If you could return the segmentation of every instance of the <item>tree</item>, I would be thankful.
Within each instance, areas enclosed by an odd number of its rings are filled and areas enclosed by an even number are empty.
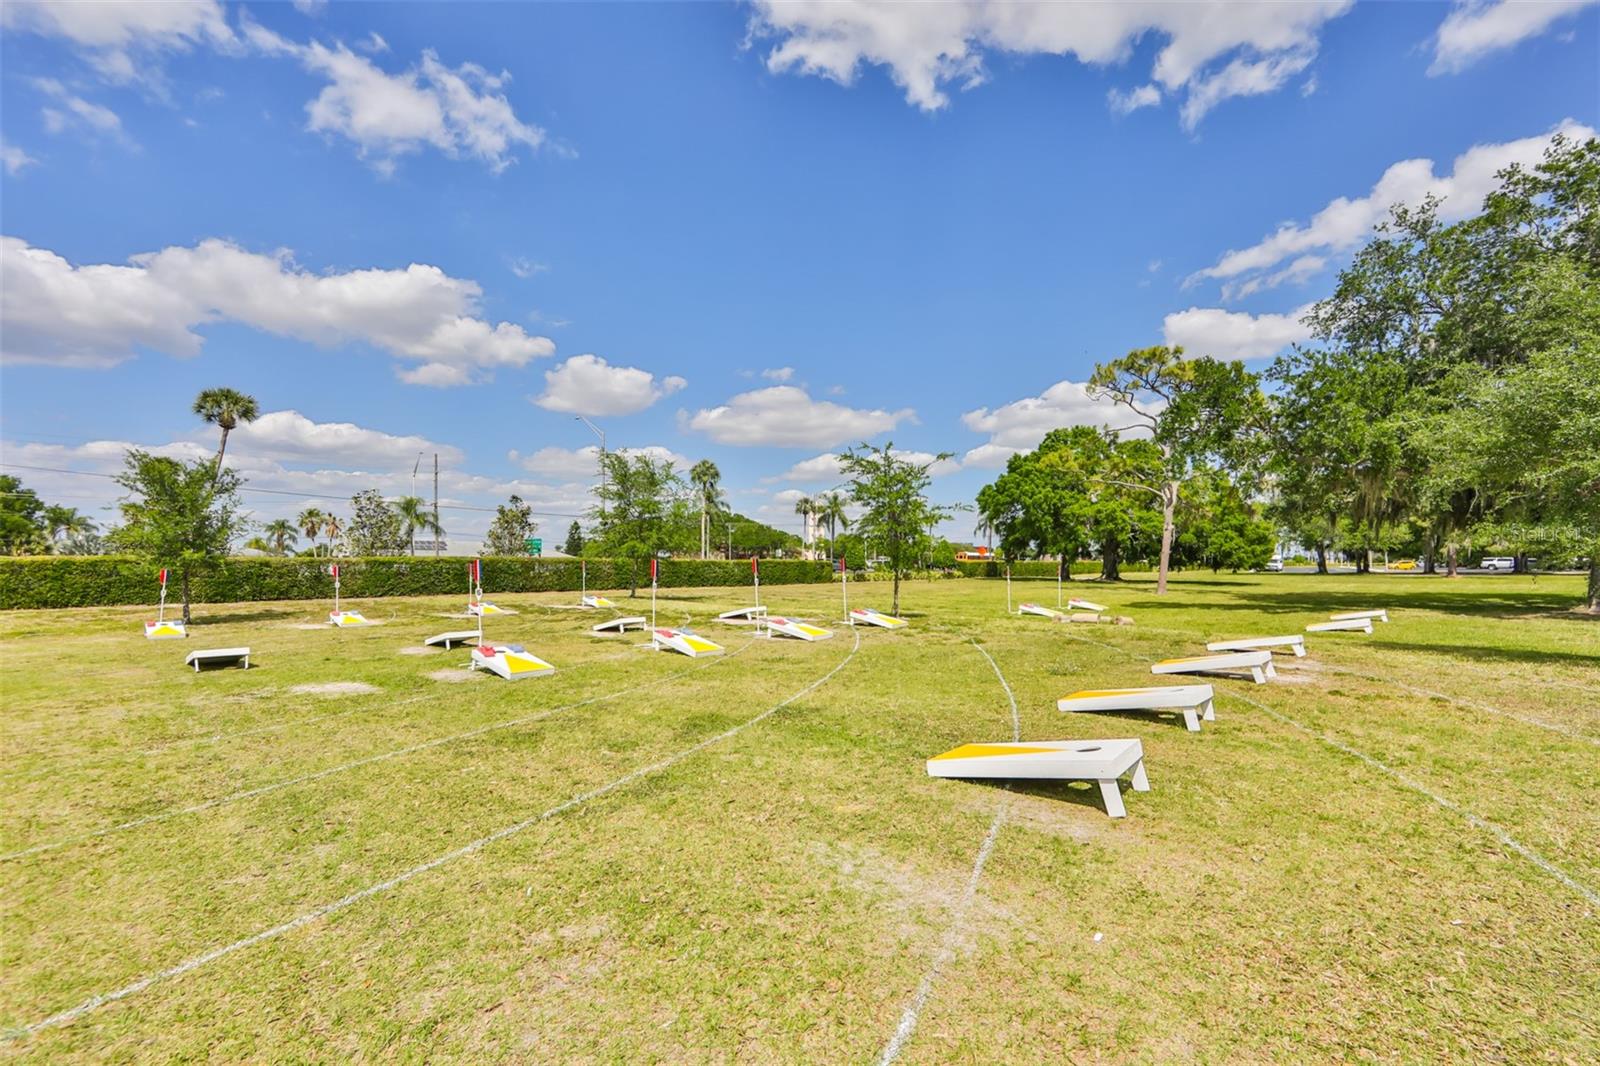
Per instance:
[[[280,518],[268,523],[263,530],[267,541],[271,546],[272,553],[281,556],[288,554],[290,546],[297,541],[298,536],[296,528],[289,520]]]
[[[401,524],[401,538],[409,547],[410,554],[414,556],[416,552],[416,535],[419,531],[430,533],[436,537],[441,536],[444,530],[435,513],[430,510],[423,498],[412,496],[401,496],[391,505]]]
[[[401,554],[406,540],[399,515],[389,506],[374,488],[358,492],[352,499],[352,516],[345,533],[350,553],[355,556],[382,556]]]
[[[700,460],[689,471],[689,480],[696,492],[700,507],[700,559],[708,559],[710,546],[710,527],[713,516],[723,509],[725,501],[720,490],[721,471],[711,460]]]
[[[811,546],[810,535],[812,526],[811,517],[818,512],[817,502],[810,497],[802,495],[795,503],[794,512],[802,517],[802,543],[808,550]]]
[[[1222,470],[1203,469],[1196,472],[1186,487],[1176,518],[1178,531],[1174,543],[1174,554],[1182,563],[1208,566],[1214,573],[1224,568],[1234,571],[1262,568],[1271,557],[1276,541],[1274,527],[1260,516],[1259,509],[1248,501]]]
[[[44,511],[43,522],[52,550],[62,554],[75,554],[85,547],[97,531],[97,526],[94,521],[74,508],[60,505],[50,505]]]
[[[637,593],[641,562],[678,542],[677,532],[686,524],[681,519],[688,518],[685,485],[669,460],[656,460],[643,453],[606,452],[601,458],[605,474],[593,514],[601,524],[589,550],[630,561],[630,596]]]
[[[1166,469],[1159,485],[1149,486],[1131,482],[1123,485],[1155,493],[1162,510],[1162,531],[1157,595],[1165,594],[1170,563],[1175,511],[1183,482],[1196,464],[1219,460],[1244,471],[1253,463],[1256,434],[1266,423],[1266,404],[1255,375],[1239,364],[1205,357],[1184,360],[1182,347],[1158,346],[1139,350],[1095,368],[1088,385],[1090,395],[1108,396],[1132,414],[1135,428],[1147,429],[1165,461]]]
[[[7,554],[25,554],[42,540],[45,505],[34,490],[24,487],[20,479],[11,475],[0,475],[0,548]]]
[[[190,621],[190,584],[192,576],[205,570],[226,554],[238,526],[238,492],[243,480],[234,472],[219,469],[214,460],[186,462],[133,449],[125,454],[125,469],[115,480],[130,494],[119,504],[123,522],[108,538],[119,548],[141,556],[155,565],[176,569],[180,579],[183,621]]]
[[[338,540],[343,530],[343,524],[337,515],[332,512],[326,512],[323,517],[323,524],[324,532],[329,541],[329,555],[336,554],[338,547]]]
[[[326,523],[328,516],[317,507],[308,507],[300,512],[296,520],[298,527],[305,536],[311,540],[311,553],[315,556],[317,547],[316,542]]]
[[[846,509],[846,500],[838,491],[832,491],[817,499],[820,520],[827,525],[829,533],[830,551],[840,529],[848,530],[851,524]]]
[[[192,410],[207,423],[217,425],[221,431],[219,449],[215,460],[216,468],[220,472],[229,434],[240,423],[249,423],[259,416],[258,404],[255,398],[230,388],[205,389],[197,395]]]
[[[527,554],[526,540],[533,536],[537,529],[537,524],[532,517],[531,506],[523,502],[519,496],[512,495],[507,504],[498,506],[496,514],[486,534],[483,547],[485,554],[502,556]]]
[[[562,551],[569,556],[578,557],[583,555],[585,542],[582,530],[578,521],[574,520],[569,527]]]
[[[952,509],[930,503],[925,493],[932,480],[928,472],[933,464],[950,458],[953,453],[942,453],[925,463],[918,464],[895,456],[891,442],[879,448],[864,443],[841,454],[840,469],[848,480],[852,500],[864,508],[856,529],[888,562],[893,574],[893,599],[891,613],[899,614],[900,581],[923,552],[929,528],[950,514]]]

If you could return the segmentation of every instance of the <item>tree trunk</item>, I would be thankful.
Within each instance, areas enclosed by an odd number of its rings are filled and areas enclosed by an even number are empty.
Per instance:
[[[1424,573],[1429,575],[1437,573],[1436,560],[1437,536],[1430,531],[1425,542]]]
[[[1120,581],[1120,545],[1112,542],[1102,545],[1101,555],[1102,563],[1101,578],[1105,581]]]
[[[1178,498],[1180,483],[1176,481],[1169,481],[1164,485],[1162,494],[1163,524],[1156,595],[1162,595],[1166,593],[1174,526],[1174,512]]]
[[[895,616],[899,615],[900,570],[897,566],[893,572],[893,589],[891,614]]]
[[[229,431],[225,426],[221,431],[221,436],[218,454],[215,463],[213,481],[214,487],[220,477]]]
[[[1593,614],[1600,614],[1600,540],[1591,547],[1587,591],[1588,611]]]
[[[1457,555],[1455,545],[1447,545],[1446,550],[1446,572],[1448,577],[1457,577]]]
[[[1315,546],[1316,556],[1316,573],[1325,575],[1329,573],[1327,555],[1327,546],[1326,542],[1319,540]]]
[[[182,618],[185,625],[189,624],[191,615],[190,610],[190,575],[188,567],[184,567],[181,572]]]

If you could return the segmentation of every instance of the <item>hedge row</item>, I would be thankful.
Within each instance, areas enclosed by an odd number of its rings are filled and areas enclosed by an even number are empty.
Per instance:
[[[0,610],[150,604],[158,598],[158,568],[135,558],[110,556],[0,558]],[[191,600],[201,603],[332,598],[332,583],[326,571],[327,558],[227,558],[191,580]],[[402,595],[468,594],[467,561],[462,558],[403,557],[339,559],[342,596],[352,599]],[[581,588],[579,560],[494,556],[483,561],[484,593],[567,591]],[[659,582],[662,587],[740,586],[752,583],[748,561],[661,560]],[[826,561],[765,560],[760,564],[762,583],[791,584],[830,581],[830,566]],[[587,587],[602,590],[629,588],[630,564],[626,561],[589,560]],[[169,601],[182,599],[175,569],[169,587]],[[638,564],[641,582],[648,586],[648,563]]]
[[[1054,579],[1057,575],[1058,564],[1051,560],[1025,560],[1014,562],[1011,566],[1012,577],[1017,579],[1038,578]],[[979,561],[975,562],[959,562],[954,565],[964,576],[990,578],[1005,577],[1005,564],[1001,561]],[[1071,572],[1076,578],[1098,575],[1101,566],[1098,560],[1078,560],[1072,564]],[[1119,565],[1119,571],[1123,573],[1145,572],[1154,568],[1146,562],[1124,562]]]

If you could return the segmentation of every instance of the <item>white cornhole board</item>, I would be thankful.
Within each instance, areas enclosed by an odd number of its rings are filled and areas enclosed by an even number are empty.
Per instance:
[[[1250,672],[1256,684],[1263,684],[1269,678],[1276,676],[1270,651],[1239,651],[1170,659],[1158,661],[1151,666],[1151,673],[1158,674],[1216,672]]]
[[[614,602],[605,597],[596,595],[583,595],[581,601],[581,606],[587,608],[615,608]]]
[[[1107,606],[1098,604],[1091,601],[1075,598],[1070,598],[1066,601],[1069,607],[1077,608],[1088,611],[1093,611],[1099,613],[1103,613],[1109,610]]]
[[[329,624],[338,627],[357,627],[373,625],[374,623],[364,617],[359,611],[342,610],[330,613],[328,617]]]
[[[479,645],[472,649],[470,669],[485,669],[505,679],[514,681],[532,677],[551,676],[556,672],[553,666],[528,652],[519,645]]]
[[[766,623],[769,632],[780,635],[806,641],[816,641],[830,639],[834,636],[833,631],[799,620],[776,616],[768,616]]]
[[[1214,690],[1210,684],[1100,690],[1086,690],[1073,693],[1057,701],[1058,710],[1065,712],[1082,712],[1116,710],[1181,710],[1188,731],[1199,732],[1201,720],[1215,721]]]
[[[1311,624],[1306,626],[1306,632],[1360,631],[1370,635],[1374,631],[1370,617],[1365,619],[1350,619]]]
[[[442,645],[447,651],[454,645],[475,642],[481,639],[481,634],[476,630],[469,631],[452,631],[431,636],[425,639],[424,644],[428,646],[437,646]]]
[[[1032,614],[1054,619],[1065,618],[1064,612],[1031,602],[1020,603],[1018,610],[1018,614]]]
[[[867,624],[889,629],[895,629],[907,627],[909,623],[904,619],[882,613],[870,608],[859,608],[850,610],[849,619],[852,623]]]
[[[631,628],[643,630],[648,628],[648,620],[642,616],[622,616],[592,626],[592,631],[599,634],[608,633],[625,633]]]
[[[200,650],[189,653],[185,660],[185,665],[192,666],[198,674],[203,665],[225,665],[231,663],[238,663],[242,669],[249,669],[250,648],[246,647]]]
[[[1376,619],[1387,623],[1389,619],[1386,609],[1338,613],[1329,615],[1331,621],[1371,620]]]
[[[1209,651],[1242,651],[1268,649],[1283,647],[1291,648],[1295,657],[1304,657],[1305,653],[1303,636],[1291,635],[1237,639],[1208,643],[1206,646]]]
[[[728,622],[747,622],[766,617],[768,613],[768,608],[764,606],[750,606],[724,612],[717,616],[719,621]]]
[[[186,627],[184,623],[180,621],[159,620],[144,623],[144,631],[147,639],[157,640],[162,639],[181,639],[187,637]]]
[[[724,651],[723,647],[703,637],[688,631],[663,627],[655,629],[652,633],[652,642],[658,648],[673,650],[690,657],[718,654]]]
[[[519,613],[514,610],[503,608],[489,601],[480,601],[475,603],[469,603],[466,613],[471,616],[513,615]]]
[[[1116,819],[1126,815],[1116,778],[1130,772],[1133,790],[1142,792],[1151,790],[1142,762],[1142,744],[1137,738],[1108,740],[1008,742],[966,744],[929,759],[926,765],[929,776],[972,779],[1091,780],[1098,782],[1108,815]]]

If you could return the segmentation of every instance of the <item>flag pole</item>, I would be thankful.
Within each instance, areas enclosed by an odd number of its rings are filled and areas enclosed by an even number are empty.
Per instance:
[[[841,555],[838,561],[838,565],[841,576],[841,586],[845,621],[853,627],[855,622],[849,612],[848,603],[848,573],[845,556]]]
[[[332,564],[332,575],[334,580],[335,592],[335,596],[334,615],[339,614],[340,588],[340,576],[338,564]]]
[[[658,561],[656,557],[651,558],[651,573],[652,591],[651,614],[652,643],[654,646],[655,636],[655,631],[657,627],[657,592],[658,570]]]
[[[581,575],[580,594],[580,604],[586,599],[586,560],[580,560]]]
[[[160,595],[158,611],[158,626],[164,622],[164,608],[167,591],[167,569],[163,568],[160,572]]]
[[[1008,615],[1012,613],[1011,567],[1008,564],[1005,571],[1007,596],[1007,611]]]
[[[481,591],[481,560],[475,558],[469,566],[469,607],[474,593],[472,591],[475,586]],[[477,616],[478,644],[483,646],[483,613],[480,606]]]

